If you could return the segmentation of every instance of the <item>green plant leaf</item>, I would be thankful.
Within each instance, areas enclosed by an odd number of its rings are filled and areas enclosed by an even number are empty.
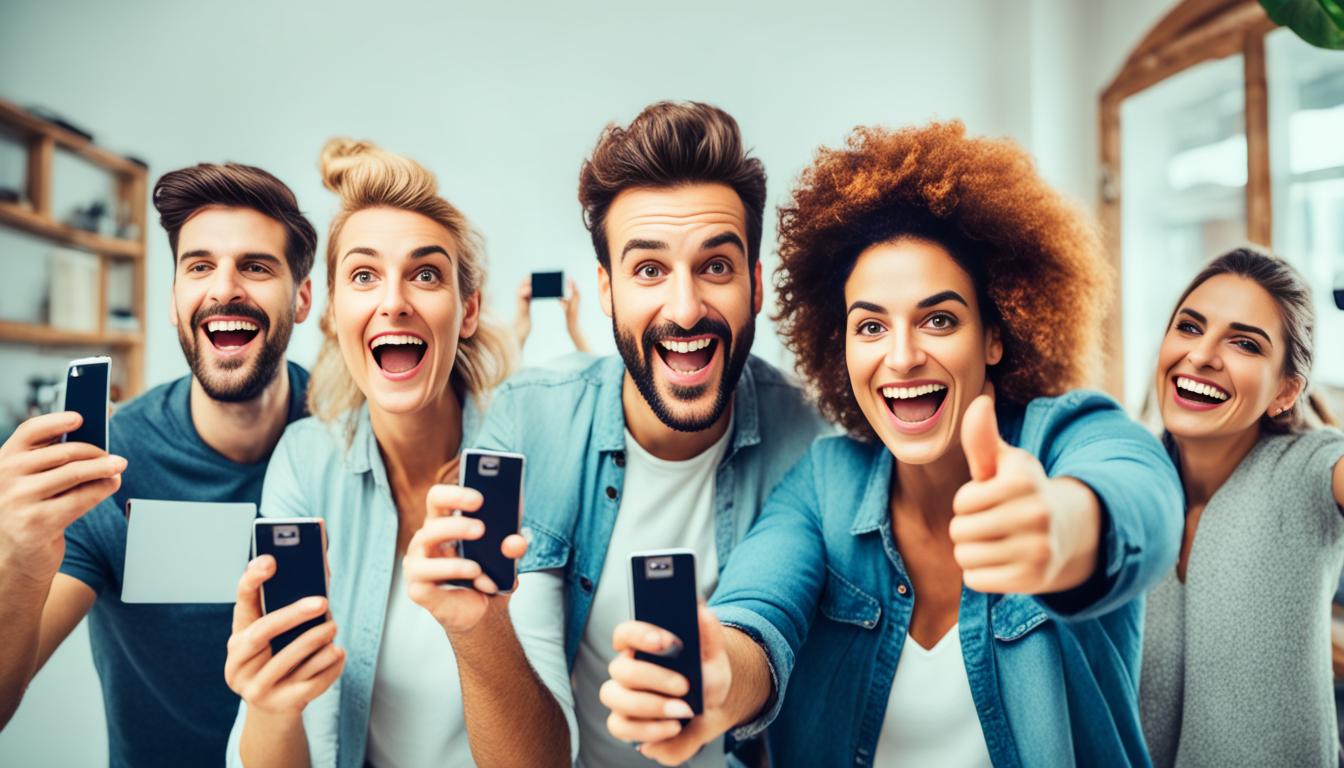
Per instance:
[[[1258,0],[1272,21],[1290,29],[1306,42],[1314,46],[1327,49],[1344,50],[1344,7],[1339,0]]]

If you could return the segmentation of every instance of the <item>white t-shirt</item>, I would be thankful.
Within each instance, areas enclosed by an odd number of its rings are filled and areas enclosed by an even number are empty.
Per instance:
[[[373,687],[366,760],[379,768],[408,768],[474,765],[464,719],[461,683],[453,649],[442,626],[429,612],[409,598],[399,557],[395,566]],[[531,660],[544,647],[546,657],[557,657],[563,665],[563,603],[552,599],[536,600],[550,594],[542,584],[557,577],[551,572],[523,573],[508,605],[518,639]],[[564,670],[538,669],[538,673],[551,690],[564,689],[546,678]],[[569,722],[569,733],[575,734],[575,723]],[[564,707],[568,719],[573,718],[568,707]]]
[[[970,689],[959,639],[959,625],[954,625],[932,649],[924,649],[907,634],[892,685],[876,750],[874,766],[898,766],[950,768],[988,768],[992,765]]]
[[[654,764],[634,750],[631,744],[614,739],[605,725],[610,712],[599,700],[599,687],[609,679],[608,667],[615,655],[611,642],[616,625],[632,619],[630,600],[629,554],[643,550],[682,547],[695,551],[699,597],[707,599],[717,582],[718,568],[715,537],[715,473],[733,432],[731,423],[722,438],[704,452],[685,461],[666,461],[647,453],[627,431],[624,488],[606,556],[574,667],[573,686],[580,737],[579,765],[590,768],[647,767]],[[726,765],[721,739],[708,743],[688,765],[699,767]]]

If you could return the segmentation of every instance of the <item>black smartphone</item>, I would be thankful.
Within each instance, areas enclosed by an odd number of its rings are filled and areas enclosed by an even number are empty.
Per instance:
[[[63,437],[63,442],[86,442],[106,451],[108,447],[108,415],[110,384],[110,358],[105,356],[74,359],[67,366],[63,404],[61,410],[79,412],[83,418],[81,426]]]
[[[533,299],[546,298],[560,298],[564,297],[563,286],[563,271],[553,271],[551,272],[533,272],[531,278]]]
[[[263,614],[272,612],[310,596],[328,597],[328,573],[325,553],[326,547],[325,527],[321,518],[258,518],[254,523],[253,558],[267,553],[276,559],[276,571],[262,586],[261,597]],[[325,615],[307,621],[272,639],[271,644],[273,654],[278,652],[309,629],[320,625],[327,620]]]
[[[651,624],[673,633],[684,645],[675,655],[661,656],[636,651],[636,659],[653,663],[683,675],[689,681],[689,693],[683,698],[697,716],[703,712],[702,685],[702,666],[699,632],[695,553],[688,549],[669,549],[634,553],[630,555],[632,612],[635,620]]]
[[[459,541],[460,556],[479,563],[484,574],[489,576],[502,593],[512,592],[516,578],[516,561],[503,555],[501,548],[504,538],[519,531],[522,509],[523,477],[525,457],[521,454],[470,449],[463,451],[460,462],[460,474],[463,486],[479,491],[484,499],[481,509],[471,514],[485,522],[485,533],[480,539]],[[456,586],[471,586],[471,582],[459,580],[450,583]]]

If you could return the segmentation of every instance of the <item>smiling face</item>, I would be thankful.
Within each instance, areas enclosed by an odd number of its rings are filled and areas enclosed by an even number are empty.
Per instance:
[[[617,195],[606,215],[605,228],[611,261],[610,270],[599,267],[599,289],[604,312],[612,317],[617,343],[628,370],[645,402],[664,425],[682,432],[701,431],[718,422],[729,402],[752,345],[755,318],[761,309],[760,266],[748,264],[746,214],[741,200],[731,187],[719,184],[693,184],[670,188],[626,190]]]
[[[880,439],[899,462],[929,464],[960,447],[960,419],[972,400],[986,390],[987,368],[1003,358],[998,331],[984,327],[973,281],[942,246],[928,241],[907,238],[871,246],[860,254],[845,285],[845,346],[848,375],[858,405]]]
[[[1178,309],[1160,347],[1156,385],[1164,427],[1179,438],[1227,438],[1258,427],[1261,416],[1274,415],[1292,406],[1301,389],[1300,379],[1283,376],[1285,345],[1281,315],[1273,297],[1254,281],[1234,274],[1220,274],[1205,281],[1191,292]]]
[[[470,337],[477,327],[480,294],[459,298],[454,237],[443,226],[422,214],[391,208],[370,208],[351,214],[340,231],[330,309],[337,340],[350,375],[372,408],[397,414],[414,413],[450,395],[449,381],[460,339]]]
[[[177,265],[172,294],[173,303],[172,322],[193,375],[210,398],[224,402],[245,402],[258,397],[275,378],[284,357],[294,323],[305,320],[311,304],[311,284],[307,278],[296,288],[292,274],[284,258],[286,238],[282,224],[250,208],[208,207],[193,215],[181,226],[177,243]]]

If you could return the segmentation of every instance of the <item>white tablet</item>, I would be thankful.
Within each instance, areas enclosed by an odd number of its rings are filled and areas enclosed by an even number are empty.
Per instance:
[[[128,530],[121,600],[128,603],[235,603],[238,582],[249,561],[253,522],[256,517],[256,505],[249,503],[214,503],[132,499],[127,504]]]

